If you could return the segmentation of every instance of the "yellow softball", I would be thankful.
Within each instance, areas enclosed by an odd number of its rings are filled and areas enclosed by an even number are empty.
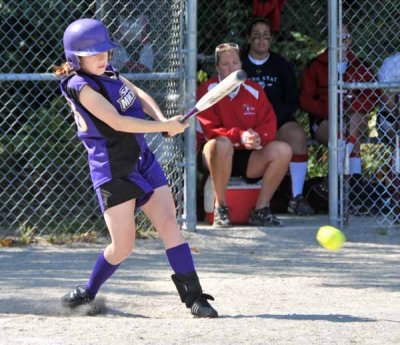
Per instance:
[[[321,246],[329,250],[335,251],[340,250],[346,240],[346,238],[344,234],[338,229],[332,226],[327,225],[325,226],[321,226],[318,231],[316,237],[317,240]]]

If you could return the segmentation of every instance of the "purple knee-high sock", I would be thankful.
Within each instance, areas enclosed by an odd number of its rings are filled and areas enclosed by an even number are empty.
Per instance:
[[[85,285],[88,292],[91,297],[94,298],[99,290],[102,284],[115,272],[119,265],[112,265],[106,261],[105,257],[103,252],[98,257],[98,258],[93,268],[89,281]]]
[[[184,243],[177,246],[166,250],[167,257],[169,261],[171,267],[175,273],[182,273],[182,274],[191,272],[195,271],[194,263],[190,249],[188,243]]]

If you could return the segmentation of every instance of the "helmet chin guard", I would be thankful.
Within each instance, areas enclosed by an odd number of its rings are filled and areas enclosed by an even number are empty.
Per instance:
[[[63,40],[64,50],[67,62],[69,63],[72,70],[80,70],[79,56],[92,56],[102,52],[108,51],[119,46],[110,40],[109,34],[107,29],[103,23],[96,19],[84,18],[75,21],[68,26],[64,33]]]

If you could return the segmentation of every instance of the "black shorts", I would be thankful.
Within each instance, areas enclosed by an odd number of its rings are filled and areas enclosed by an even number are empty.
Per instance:
[[[248,163],[250,156],[253,151],[251,150],[235,150],[234,153],[232,165],[232,169],[231,176],[234,177],[240,177],[244,178],[246,182],[251,183],[256,183],[262,178],[247,178],[246,173]],[[200,151],[197,157],[197,163],[199,171],[203,172],[207,172],[209,171],[203,156],[202,152]]]
[[[120,177],[114,177],[112,180],[105,183],[96,188],[96,191],[102,212],[111,207],[115,206],[132,199],[136,199],[136,208],[143,206],[151,197],[155,189],[168,184],[164,173],[157,161],[153,153],[148,149],[144,149],[141,154],[136,167],[129,175]]]
[[[234,177],[242,177],[246,178],[246,173],[249,159],[252,152],[251,150],[235,150],[234,153],[232,164],[232,171],[231,176]]]
[[[116,178],[110,181],[103,184],[99,187],[96,190],[99,202],[102,212],[103,212],[107,209],[133,199],[140,199],[142,205],[146,203],[150,197],[151,197],[152,193],[147,193],[141,188],[132,181],[127,178],[121,177],[123,178]],[[141,205],[136,205],[137,208]]]

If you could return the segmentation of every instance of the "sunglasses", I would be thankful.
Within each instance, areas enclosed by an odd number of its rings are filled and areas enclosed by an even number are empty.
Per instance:
[[[219,45],[215,48],[215,60],[217,63],[218,59],[218,53],[232,50],[236,50],[239,51],[239,47],[238,44],[234,43],[223,43]]]
[[[216,47],[216,52],[220,52],[225,51],[232,49],[240,50],[238,44],[234,43],[222,43]]]

